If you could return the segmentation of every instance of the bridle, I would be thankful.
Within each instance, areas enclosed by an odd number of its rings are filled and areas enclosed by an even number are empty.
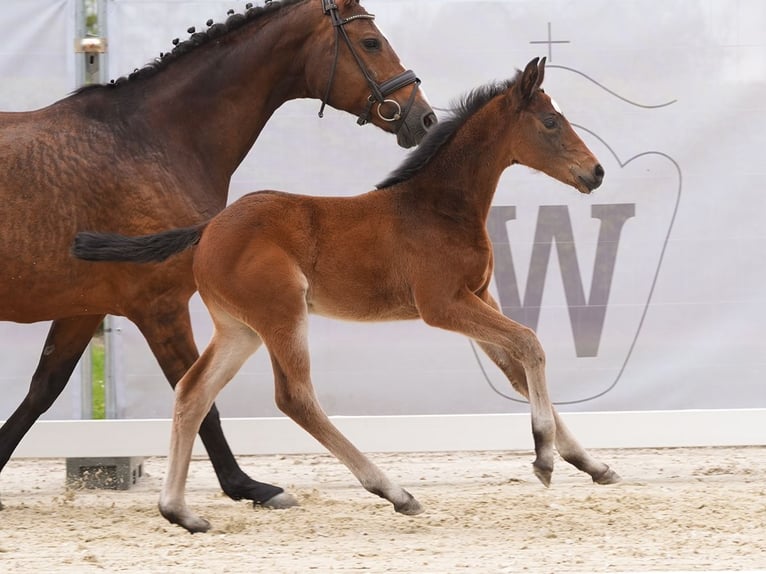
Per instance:
[[[374,106],[377,104],[376,114],[383,121],[392,123],[404,121],[409,113],[415,98],[420,81],[412,70],[407,70],[390,79],[378,84],[371,76],[353,46],[344,27],[347,23],[359,19],[365,19],[374,20],[375,16],[371,14],[360,14],[341,19],[335,0],[322,0],[322,7],[324,14],[329,16],[335,31],[335,41],[334,56],[328,84],[322,102],[318,116],[322,118],[333,84],[339,53],[340,37],[344,40],[369,86],[371,91],[366,110],[358,117],[357,124],[362,125],[368,123]],[[416,84],[404,109],[396,100],[386,98],[398,90],[412,84]],[[393,105],[396,111],[390,116],[385,115],[381,109],[383,104]]]

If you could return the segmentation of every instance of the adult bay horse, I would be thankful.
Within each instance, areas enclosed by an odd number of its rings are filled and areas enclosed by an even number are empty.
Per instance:
[[[0,470],[4,467],[23,436],[62,391],[80,357],[105,314],[125,315],[138,326],[172,386],[199,357],[190,328],[188,301],[195,289],[190,256],[178,258],[164,265],[130,269],[123,266],[95,266],[73,261],[68,251],[76,230],[97,228],[139,234],[206,221],[225,207],[230,178],[275,110],[288,100],[309,97],[359,116],[359,123],[369,122],[389,132],[395,132],[402,146],[416,145],[436,118],[418,87],[418,77],[403,68],[398,57],[358,0],[286,0],[248,9],[189,37],[148,66],[111,84],[88,87],[44,109],[22,113],[0,113],[0,203],[3,223],[0,239],[3,279],[0,283],[0,320],[23,322],[53,320],[38,366],[23,402],[0,429]],[[280,488],[253,480],[239,468],[223,436],[217,411],[214,406],[199,429],[222,487],[228,496],[276,506],[293,502]]]
[[[530,404],[535,451],[534,472],[546,486],[551,482],[555,447],[563,458],[602,484],[617,482],[618,475],[580,446],[552,406],[546,385],[544,352],[534,332],[504,316],[488,290],[493,272],[492,246],[485,226],[499,177],[508,166],[518,163],[534,168],[586,194],[601,185],[604,170],[541,88],[546,61],[535,59],[510,81],[486,85],[469,94],[449,120],[441,122],[403,164],[373,191],[354,197],[309,197],[264,190],[241,198],[207,223],[139,238],[87,233],[77,235],[73,251],[77,257],[93,260],[146,262],[160,261],[195,244],[193,268],[199,291],[216,326],[211,342],[177,386],[168,470],[159,505],[162,515],[192,532],[208,530],[209,524],[186,507],[184,491],[195,431],[214,399],[250,355],[265,343],[273,363],[277,406],[313,436],[350,469],[367,490],[391,501],[398,512],[417,515],[423,508],[406,490],[391,481],[335,428],[317,402],[310,378],[306,322],[309,312],[347,320],[372,321],[422,318],[429,325],[461,333],[475,340]]]

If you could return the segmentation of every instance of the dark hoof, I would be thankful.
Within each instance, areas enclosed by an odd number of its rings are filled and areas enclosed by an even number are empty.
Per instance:
[[[271,484],[258,482],[244,475],[237,480],[230,479],[226,481],[221,481],[221,485],[225,494],[234,500],[249,500],[253,502],[254,506],[264,506],[269,507],[269,502],[273,499],[278,499],[279,495],[284,492],[282,488]]]
[[[552,468],[548,468],[540,466],[539,467],[537,463],[533,463],[533,471],[535,475],[545,487],[549,487],[551,483],[552,473]]]
[[[412,516],[420,514],[425,510],[418,501],[408,492],[404,491],[408,498],[405,502],[398,504],[394,504],[395,511],[402,514]]]
[[[603,485],[614,484],[621,482],[621,478],[618,474],[608,467],[602,474],[593,477],[593,482],[597,484]]]
[[[286,509],[299,506],[299,502],[294,496],[285,492],[282,492],[261,503],[253,502],[253,507],[262,507],[272,509]]]

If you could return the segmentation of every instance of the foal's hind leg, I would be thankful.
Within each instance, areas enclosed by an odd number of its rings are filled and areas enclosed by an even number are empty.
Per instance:
[[[224,314],[216,313],[211,309],[216,328],[213,338],[201,356],[192,366],[177,385],[167,472],[159,502],[160,513],[169,521],[180,525],[193,533],[206,531],[211,527],[209,522],[191,512],[186,505],[184,492],[195,435],[203,419],[209,411],[217,394],[234,376],[248,357],[252,355],[261,344],[260,338],[252,330]]]
[[[172,301],[156,301],[151,309],[142,308],[130,313],[130,318],[136,323],[148,342],[152,351],[169,382],[173,387],[198,357],[197,349],[193,339],[187,305]],[[226,495],[235,500],[246,499],[256,504],[274,508],[283,508],[295,505],[297,501],[277,486],[257,481],[248,476],[239,466],[224,436],[217,407],[213,404],[199,427],[199,434],[206,449],[222,489]]]
[[[0,471],[4,468],[18,444],[41,415],[48,410],[65,387],[76,365],[102,319],[101,315],[66,318],[54,321],[50,328],[39,363],[32,378],[28,392],[22,402],[3,425],[0,429]]]
[[[271,355],[275,379],[276,405],[325,447],[352,472],[365,489],[391,502],[397,512],[408,515],[416,515],[423,511],[419,502],[408,492],[393,482],[346,438],[331,422],[318,403],[310,378],[310,363],[307,341],[307,315],[305,291],[300,285],[290,285],[268,294],[272,297],[266,300],[272,302],[271,313],[259,322],[258,329]],[[279,309],[278,315],[273,309]]]

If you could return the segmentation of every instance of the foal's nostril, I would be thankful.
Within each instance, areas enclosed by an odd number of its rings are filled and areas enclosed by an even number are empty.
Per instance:
[[[434,112],[430,112],[424,116],[422,121],[424,126],[427,130],[431,128],[439,122]]]
[[[594,175],[599,181],[603,179],[605,172],[601,164],[597,164],[595,168],[594,169]]]

